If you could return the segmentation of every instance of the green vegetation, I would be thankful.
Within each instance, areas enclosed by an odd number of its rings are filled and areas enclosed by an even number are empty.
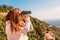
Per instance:
[[[3,20],[3,15],[0,14],[0,40],[6,40],[6,37],[5,28],[3,24],[4,23]]]
[[[48,28],[50,30],[55,34],[56,40],[60,40],[60,28],[58,28],[52,25],[52,27],[49,27],[50,24],[48,24],[43,21],[40,20],[38,19],[33,17],[31,17],[31,21],[33,25],[34,30],[28,33],[28,36],[29,36],[29,40],[43,40],[44,36],[43,33]],[[4,13],[0,14],[0,40],[7,40],[6,33],[5,33],[5,28],[3,24],[4,24],[4,21],[3,21],[4,15],[2,15]],[[7,12],[7,11],[2,11],[3,9],[2,9],[3,7],[1,8],[0,12]],[[8,10],[6,9],[6,6],[4,10]],[[7,6],[9,8],[9,6]],[[10,8],[11,9],[11,8]],[[9,10],[9,9],[8,9]]]
[[[31,21],[33,25],[34,29],[33,31],[28,33],[29,39],[30,40],[43,40],[44,36],[43,32],[47,29],[47,28],[53,32],[56,38],[56,40],[60,40],[60,28],[58,28],[52,25],[52,27],[49,27],[50,24],[48,24],[44,22],[39,20],[39,19],[31,17]]]
[[[0,5],[0,12],[7,12],[12,8],[14,8],[12,6],[8,6],[4,4],[5,5]]]

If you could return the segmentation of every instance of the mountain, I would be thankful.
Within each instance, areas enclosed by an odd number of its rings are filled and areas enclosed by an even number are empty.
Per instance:
[[[44,34],[43,33],[47,28],[53,32],[56,38],[56,40],[60,40],[60,28],[57,27],[53,25],[48,24],[45,22],[31,16],[30,15],[30,19],[33,26],[34,30],[28,33],[29,40],[43,40],[44,38]],[[1,15],[4,13],[0,14],[0,40],[7,40],[7,38],[6,35],[7,37],[5,30],[5,25],[3,25],[4,23],[4,15]],[[51,26],[51,27],[50,28],[50,26]]]
[[[51,25],[46,23],[47,23],[36,18],[33,17],[31,17],[31,22],[32,22],[34,29],[34,31],[33,32],[31,32],[31,34],[29,33],[30,35],[29,36],[30,39],[29,40],[32,39],[33,40],[34,39],[34,40],[43,40],[44,34],[43,33],[47,28],[53,32],[56,38],[56,40],[60,40],[60,28],[57,27],[53,25],[52,25],[52,27],[48,27],[51,26]],[[32,35],[31,35],[32,34]],[[30,38],[31,37],[31,38]]]
[[[60,27],[60,19],[56,19],[54,20],[46,20],[47,23],[52,24],[56,26]]]

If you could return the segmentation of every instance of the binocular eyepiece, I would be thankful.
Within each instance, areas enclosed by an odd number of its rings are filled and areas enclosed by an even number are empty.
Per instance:
[[[31,11],[22,11],[21,14],[31,14]]]

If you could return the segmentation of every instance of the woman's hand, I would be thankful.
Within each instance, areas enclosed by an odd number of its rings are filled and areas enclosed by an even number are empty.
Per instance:
[[[16,30],[19,30],[19,25],[18,24],[16,25],[13,21],[12,23],[13,25]]]
[[[14,23],[14,25],[16,29],[16,30],[20,30],[21,27],[24,27],[25,23],[22,21],[20,21],[16,26]]]
[[[24,27],[25,23],[22,21],[19,22],[20,27]]]

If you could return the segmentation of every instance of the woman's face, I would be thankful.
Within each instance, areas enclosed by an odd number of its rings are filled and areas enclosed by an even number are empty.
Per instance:
[[[19,15],[19,21],[22,20],[22,17],[23,16]]]
[[[27,18],[29,15],[30,14],[25,14],[24,13],[23,18]]]

